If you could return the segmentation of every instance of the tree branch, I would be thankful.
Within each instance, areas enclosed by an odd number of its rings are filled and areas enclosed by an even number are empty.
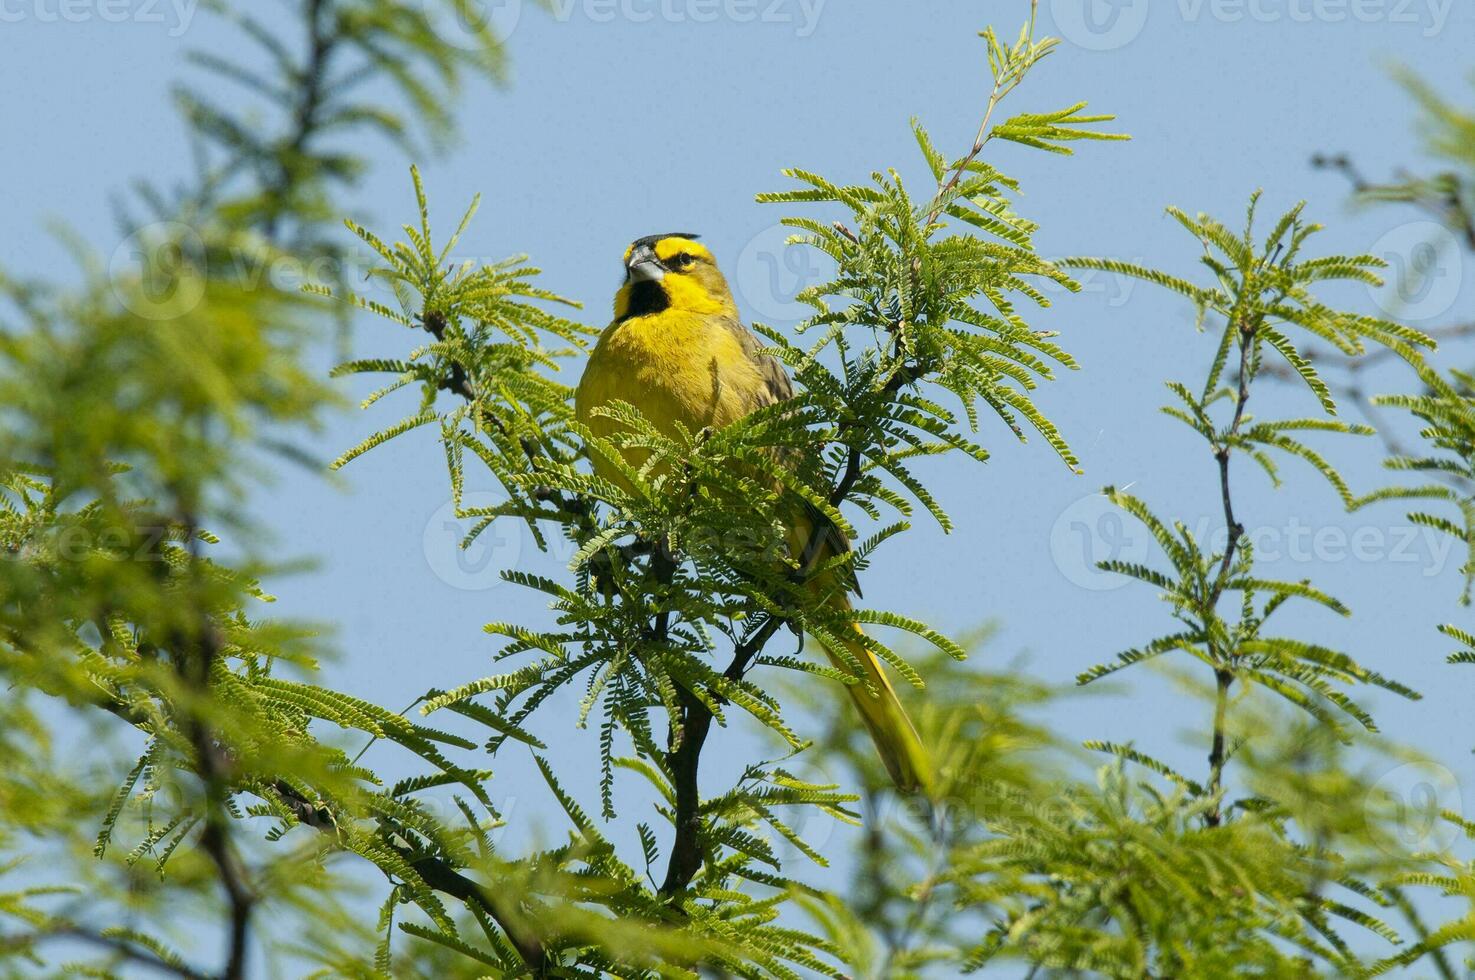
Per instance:
[[[1204,614],[1207,623],[1225,591],[1244,530],[1234,513],[1230,479],[1230,463],[1233,440],[1240,430],[1250,392],[1255,323],[1242,323],[1235,326],[1240,353],[1236,401],[1231,424],[1216,447],[1214,455],[1218,466],[1222,508],[1228,538],[1217,575],[1205,603]],[[1234,650],[1219,650],[1216,659],[1219,663],[1216,673],[1216,699],[1209,767],[1208,793],[1216,794],[1220,791],[1226,759],[1226,735],[1228,696],[1235,676],[1229,665],[1234,657]],[[1205,817],[1206,823],[1213,828],[1222,822],[1221,808],[1217,800]],[[1206,630],[1209,644],[1213,644],[1212,631]]]
[[[144,966],[165,974],[190,980],[211,980],[210,975],[183,964],[164,959],[151,952],[142,950],[120,938],[99,933],[69,922],[59,922],[46,929],[34,933],[0,938],[0,950],[28,950],[41,943],[56,939],[69,939],[106,949],[125,961]]]
[[[299,81],[298,100],[293,112],[292,131],[278,162],[275,180],[266,188],[267,195],[277,206],[266,220],[265,235],[269,240],[276,240],[282,214],[286,210],[291,190],[298,182],[298,176],[293,170],[307,143],[317,129],[317,115],[323,99],[323,91],[328,62],[339,40],[339,35],[325,30],[323,23],[325,13],[332,13],[332,0],[307,0],[304,16],[308,30],[308,57]]]
[[[546,964],[546,951],[542,942],[532,929],[527,926],[521,913],[494,890],[489,890],[442,859],[421,853],[407,847],[390,843],[391,847],[405,859],[429,887],[469,905],[477,905],[501,928],[524,961],[536,971]],[[278,801],[287,807],[301,824],[329,833],[336,832],[337,824],[330,810],[313,803],[285,781],[276,781],[272,787]]]
[[[489,890],[441,859],[392,844],[430,887],[459,900],[478,904],[507,935],[510,941],[530,967],[538,970],[546,963],[546,952],[541,941],[514,910],[493,890]],[[334,814],[327,807],[309,800],[289,783],[279,780],[270,785],[275,801],[286,807],[300,824],[327,833],[335,833],[338,827]],[[146,732],[151,731],[151,720],[123,702],[113,699],[99,699],[93,705]],[[213,752],[220,755],[221,749],[217,744]]]
[[[1401,191],[1402,195],[1394,199],[1410,204],[1423,211],[1463,238],[1468,248],[1475,251],[1475,213],[1468,208],[1460,193],[1459,176],[1447,175],[1451,183],[1446,187],[1440,187],[1436,180],[1415,177],[1405,172],[1399,172],[1395,177],[1403,182],[1399,184],[1375,184],[1367,180],[1346,154],[1316,154],[1311,161],[1313,168],[1338,171],[1346,178],[1356,194],[1364,196],[1380,191]]]
[[[710,732],[713,714],[702,701],[683,688],[678,690],[682,703],[682,719],[679,729],[679,740],[673,735],[676,746],[667,756],[676,795],[675,834],[666,875],[659,891],[664,895],[673,895],[688,886],[701,868],[705,858],[701,844],[700,796],[698,774],[701,751]],[[741,680],[752,662],[782,624],[781,618],[769,616],[736,650],[723,676],[732,682]]]
[[[988,125],[998,105],[1017,86],[1024,76],[1024,71],[1017,71],[1011,76],[1006,75],[996,78],[986,109],[971,149],[955,166],[946,180],[939,184],[926,220],[923,224],[924,229],[934,223],[941,214],[945,206],[944,198],[959,184],[969,164],[977,157],[992,136],[988,132]],[[1033,40],[1039,0],[1031,0],[1031,9],[1028,32],[1029,41]]]
[[[201,713],[193,710],[183,718],[181,728],[194,749],[196,770],[205,787],[205,818],[199,844],[215,866],[229,906],[228,954],[222,980],[245,980],[251,918],[257,898],[247,881],[248,875],[231,843],[231,830],[226,809],[235,764]],[[171,645],[177,649],[175,666],[182,679],[203,701],[209,699],[212,673],[222,656],[223,640],[203,598],[203,576],[200,565],[198,525],[193,515],[186,513],[176,522],[186,530],[188,546],[187,582],[198,623],[196,636],[179,635]],[[161,557],[154,569],[169,569]]]

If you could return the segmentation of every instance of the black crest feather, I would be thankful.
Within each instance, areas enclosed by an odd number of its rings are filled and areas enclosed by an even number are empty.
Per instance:
[[[693,240],[699,239],[700,235],[693,233],[675,232],[677,233],[669,233],[650,235],[637,239],[632,243],[632,247],[653,246],[658,242],[668,238],[683,238]]]

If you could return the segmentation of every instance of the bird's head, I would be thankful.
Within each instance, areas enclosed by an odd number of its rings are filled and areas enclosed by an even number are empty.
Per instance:
[[[630,245],[624,256],[625,279],[615,299],[615,319],[620,320],[649,315],[670,309],[696,314],[736,316],[736,308],[729,288],[710,251],[696,240],[698,236],[690,233],[669,233],[641,238]]]

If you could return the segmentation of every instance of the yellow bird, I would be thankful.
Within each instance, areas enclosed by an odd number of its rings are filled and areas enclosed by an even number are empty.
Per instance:
[[[792,397],[792,384],[780,362],[761,352],[760,340],[741,322],[729,288],[710,251],[690,234],[652,235],[635,241],[625,252],[625,279],[614,300],[614,320],[603,332],[591,354],[576,393],[576,416],[597,435],[612,436],[619,424],[593,412],[618,400],[634,406],[656,427],[674,436],[679,422],[689,432],[725,426],[758,409]],[[847,687],[890,775],[899,788],[913,792],[929,783],[926,757],[915,730],[878,660],[858,641],[849,642],[849,651],[864,668],[865,679]],[[790,547],[802,551],[813,527],[812,512],[796,500],[787,523]],[[844,589],[811,585],[831,597],[827,601],[849,604]],[[618,474],[596,457],[594,467],[603,476],[618,481]],[[831,535],[824,558],[847,544]],[[831,660],[842,670],[850,669],[832,653]],[[638,466],[643,461],[632,454],[629,463]]]

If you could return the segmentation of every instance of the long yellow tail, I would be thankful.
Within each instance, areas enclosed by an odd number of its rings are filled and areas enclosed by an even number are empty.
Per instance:
[[[847,649],[861,664],[865,671],[864,682],[848,685],[849,692],[872,738],[879,755],[897,788],[904,792],[916,792],[927,788],[931,781],[930,766],[927,755],[915,728],[877,658],[858,641],[846,642]],[[852,668],[834,653],[828,653],[832,662],[837,668],[849,672]]]
[[[855,639],[840,637],[847,650],[863,668],[863,678],[857,683],[847,685],[849,692],[891,778],[899,790],[909,793],[929,789],[931,785],[931,769],[927,754],[917,733],[881,663],[862,643],[864,633],[859,625],[854,625]],[[821,515],[805,505],[795,502],[796,511],[789,522],[788,533],[791,552],[818,564],[850,548],[844,536]],[[815,577],[808,583],[812,594],[839,609],[849,609],[849,591],[858,590],[857,583],[837,581],[837,572],[830,571]],[[835,667],[849,675],[854,669],[846,660],[827,649],[826,653]],[[824,527],[826,533],[817,541],[811,540],[816,526]]]

